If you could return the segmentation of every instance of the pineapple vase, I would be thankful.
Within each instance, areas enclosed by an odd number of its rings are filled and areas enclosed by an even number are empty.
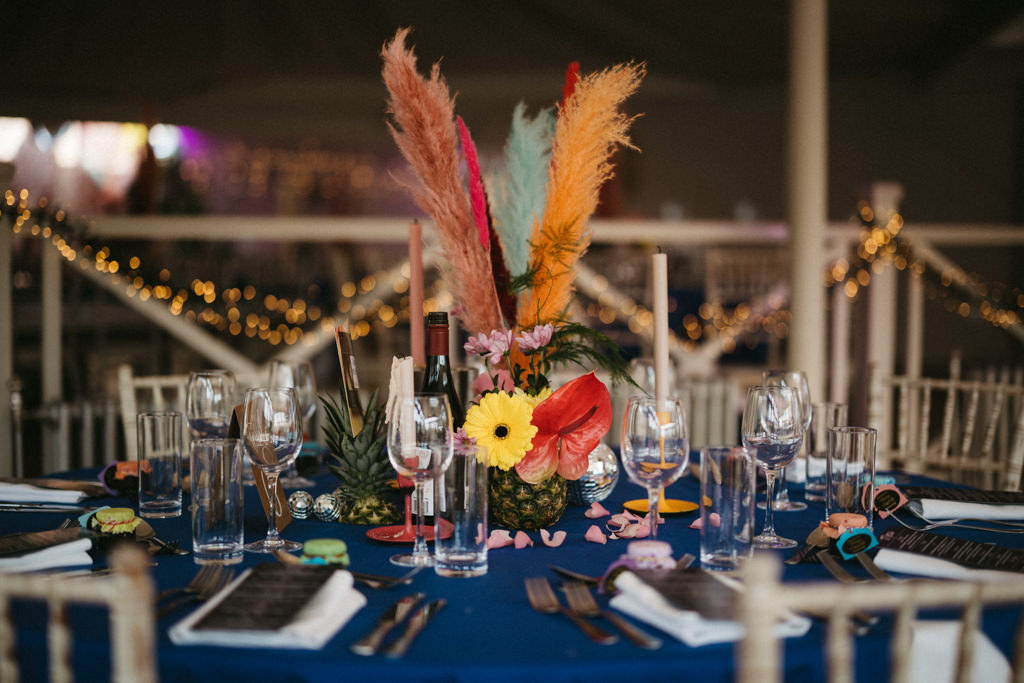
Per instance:
[[[551,527],[559,521],[567,506],[567,484],[565,479],[556,473],[536,484],[526,483],[516,472],[514,468],[507,471],[492,467],[489,473],[489,505],[492,517],[497,527],[520,530],[535,530]]]

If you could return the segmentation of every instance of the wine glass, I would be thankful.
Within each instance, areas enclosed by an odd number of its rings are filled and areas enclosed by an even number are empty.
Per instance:
[[[422,502],[425,485],[440,476],[448,467],[453,456],[453,438],[451,411],[446,394],[418,394],[401,398],[397,404],[388,430],[388,456],[397,473],[413,480],[417,498]],[[390,558],[391,563],[402,566],[433,566],[434,559],[427,549],[424,530],[424,510],[421,504],[417,511],[415,538],[412,552],[395,555]]]
[[[186,419],[194,439],[211,438],[226,438],[234,408],[237,391],[237,383],[233,373],[226,370],[205,370],[192,372],[189,378],[186,391]]]
[[[299,403],[304,435],[308,433],[305,429],[305,423],[316,413],[317,403],[315,381],[312,366],[309,362],[290,362],[276,359],[271,362],[269,383],[271,387],[291,387],[295,389]],[[286,488],[306,488],[314,486],[315,482],[307,478],[299,476],[294,460],[281,477],[282,486]]]
[[[804,430],[805,435],[810,425],[812,414],[812,410],[806,374],[800,371],[767,370],[762,373],[762,385],[769,386],[790,386],[797,389],[803,414]],[[786,480],[786,468],[779,470],[778,485],[778,491],[775,501],[775,511],[799,511],[807,509],[807,505],[803,502],[790,500]],[[763,509],[760,501],[757,506]]]
[[[279,538],[277,529],[278,507],[284,503],[277,498],[278,476],[293,462],[302,446],[302,426],[297,395],[293,388],[260,387],[247,390],[244,397],[242,434],[252,462],[264,475],[267,493],[269,522],[267,534],[264,539],[246,545],[245,549],[252,552],[269,553],[279,550],[292,551],[301,548],[301,544]]]
[[[678,479],[686,470],[689,452],[685,423],[682,406],[677,399],[667,399],[658,405],[655,399],[644,397],[632,397],[628,401],[624,418],[621,442],[621,453],[623,466],[630,480],[646,488],[648,493],[648,511],[651,539],[655,538],[658,519],[659,499],[663,488]]]
[[[775,482],[778,472],[793,460],[800,448],[804,430],[798,390],[789,386],[770,386],[758,385],[748,389],[742,423],[742,438],[744,445],[755,449],[757,462],[765,474],[767,482],[767,499],[765,525],[761,534],[752,540],[754,547],[782,549],[796,547],[796,541],[778,536],[775,532],[773,519]]]

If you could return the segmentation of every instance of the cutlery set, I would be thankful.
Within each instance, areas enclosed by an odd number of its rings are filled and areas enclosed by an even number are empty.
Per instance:
[[[400,598],[382,613],[373,629],[349,647],[357,655],[370,656],[380,652],[389,658],[399,658],[407,652],[412,642],[431,620],[448,602],[444,599],[438,599],[422,604],[426,594],[418,592]],[[381,652],[381,647],[388,635],[404,622],[406,623],[405,629]]]

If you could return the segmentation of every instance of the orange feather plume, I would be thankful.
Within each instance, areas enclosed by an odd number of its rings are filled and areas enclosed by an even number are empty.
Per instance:
[[[619,111],[619,107],[638,87],[645,73],[644,66],[630,63],[617,66],[580,78],[572,94],[560,107],[554,136],[544,216],[534,227],[531,238],[530,271],[534,273],[531,287],[524,293],[519,306],[518,323],[523,327],[563,320],[572,298],[575,267],[589,245],[590,237],[588,222],[597,206],[600,186],[614,174],[610,156],[618,145],[632,147],[628,135],[628,128],[634,118]]]

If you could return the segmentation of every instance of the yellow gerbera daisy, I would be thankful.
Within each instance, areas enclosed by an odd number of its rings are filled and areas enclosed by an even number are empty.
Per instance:
[[[467,435],[475,440],[478,445],[486,448],[489,466],[497,466],[503,470],[508,470],[519,462],[532,447],[532,440],[538,431],[535,425],[531,424],[533,409],[526,397],[511,396],[503,392],[487,393],[477,405],[472,406],[467,412],[464,428]]]

